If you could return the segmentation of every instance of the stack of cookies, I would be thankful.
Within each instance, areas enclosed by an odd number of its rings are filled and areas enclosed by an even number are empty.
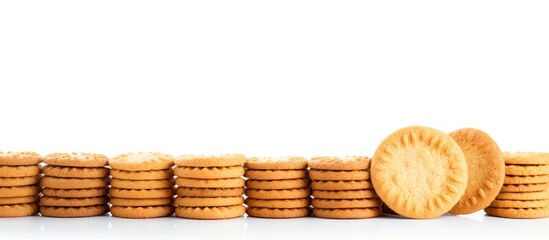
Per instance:
[[[496,198],[485,211],[487,213],[493,216],[511,218],[542,218],[549,217],[549,153],[504,153],[503,157],[505,161],[505,175],[504,184]]]
[[[242,177],[244,173],[244,167],[242,166],[246,161],[246,157],[241,154],[227,154],[218,156],[192,156],[186,155],[178,157],[175,162],[176,166],[173,174],[177,176],[176,183],[178,185],[177,194],[174,204],[176,206],[175,215],[178,217],[196,219],[224,219],[240,217],[244,214],[245,208],[243,205],[244,180]]]
[[[36,204],[38,200],[39,188],[35,185],[39,182],[40,176],[40,168],[38,165],[42,159],[37,153],[31,152],[4,152],[0,151],[0,217],[15,217],[35,215],[38,211],[38,205]]]
[[[107,165],[108,159],[105,155],[89,153],[54,153],[46,156],[43,162],[47,164],[43,169],[44,176],[41,180],[42,192],[43,196],[40,200],[40,212],[42,216],[55,217],[86,217],[103,215],[108,212],[107,200],[108,170],[105,166]]]
[[[154,152],[147,153],[127,153],[116,156],[108,162],[111,168],[111,188],[109,189],[111,209],[112,216],[126,218],[152,218],[169,216],[173,214],[173,209],[172,205],[174,192],[174,182],[171,170],[174,163],[174,159],[171,155]]]
[[[362,156],[350,156],[348,157],[318,157],[312,158],[309,162],[309,176],[312,181],[311,186],[313,190],[313,198],[312,203],[314,216],[324,218],[352,219],[376,217],[380,215],[381,211],[381,201],[377,196],[370,181],[370,158]]]
[[[308,163],[306,159],[299,157],[286,157],[282,158],[249,158],[245,165],[247,181],[246,182],[246,192],[247,198],[245,202],[248,206],[247,211],[248,216],[266,218],[292,218],[305,217],[310,215],[310,192],[307,168]]]

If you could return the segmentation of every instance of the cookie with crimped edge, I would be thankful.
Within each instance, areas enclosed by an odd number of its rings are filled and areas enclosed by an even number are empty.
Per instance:
[[[501,200],[495,199],[490,205],[490,207],[507,208],[531,208],[544,207],[548,207],[549,205],[549,199],[539,200]]]
[[[505,171],[506,175],[518,176],[537,175],[548,175],[549,173],[549,165],[506,165],[505,167]]]
[[[312,180],[337,180],[335,181],[344,180],[370,180],[370,172],[365,170],[351,170],[347,171],[337,170],[338,171],[332,170],[326,170],[310,169],[309,174],[309,178]]]
[[[175,210],[175,214],[177,217],[195,219],[227,219],[241,217],[245,213],[246,209],[243,205],[236,205],[235,206],[217,207],[177,207]]]
[[[216,179],[196,179],[184,178],[178,177],[175,181],[178,186],[182,187],[205,188],[231,188],[244,187],[245,183],[245,180],[241,178]]]
[[[140,171],[128,171],[116,169],[110,169],[110,174],[112,178],[122,179],[129,180],[150,180],[169,179],[173,178],[173,174],[171,169],[156,170]]]
[[[143,199],[127,198],[116,198],[114,197],[109,199],[109,203],[115,206],[139,207],[154,206],[159,206],[172,205],[173,203],[173,198],[169,197],[163,198],[147,198]]]
[[[81,153],[74,152],[70,153],[55,153],[49,154],[45,156],[43,162],[49,165],[71,167],[102,167],[107,166],[108,161],[108,157],[102,154],[90,153]]]
[[[549,191],[540,191],[536,192],[530,192],[510,193],[512,192],[507,193],[503,192],[497,195],[496,199],[515,200],[542,200],[549,199]]]
[[[111,197],[126,198],[135,198],[139,199],[148,198],[161,198],[172,197],[174,194],[174,189],[172,188],[154,189],[123,189],[111,187],[109,190],[109,194]]]
[[[311,169],[334,170],[344,170],[348,171],[353,170],[369,170],[371,163],[371,158],[364,156],[349,156],[337,157],[321,156],[317,156],[319,157],[314,157],[310,159],[308,165]]]
[[[244,199],[241,195],[237,197],[177,197],[174,201],[174,205],[184,207],[211,207],[228,206],[239,205],[244,203]]]
[[[327,199],[313,198],[311,205],[315,208],[334,209],[338,209],[342,208],[344,209],[359,208],[363,208],[380,207],[382,203],[379,199],[372,198],[370,199]]]
[[[503,152],[503,156],[505,163],[506,164],[529,165],[548,165],[549,163],[549,153],[527,152],[517,152],[513,153],[507,152]]]
[[[5,165],[14,165],[18,166],[25,165],[36,165],[42,162],[42,158],[38,153],[34,152],[24,152],[0,151],[0,166]]]
[[[21,204],[0,205],[0,217],[19,217],[30,216],[34,215],[38,213],[38,205],[33,203],[24,203],[22,204]]]
[[[293,218],[306,217],[310,215],[310,208],[306,207],[300,208],[270,208],[252,207],[248,207],[246,211],[248,216],[262,218],[273,218],[277,219],[288,218]]]
[[[244,203],[250,207],[265,208],[283,209],[288,208],[307,208],[310,206],[311,200],[310,198],[286,199],[263,199],[247,198]]]
[[[330,199],[359,199],[376,198],[378,197],[374,190],[373,189],[367,190],[319,190],[313,189],[312,194],[315,198]]]
[[[112,169],[116,169],[128,171],[139,171],[160,170],[167,169],[171,168],[174,164],[174,157],[171,155],[157,152],[153,152],[143,153],[140,152],[136,153],[127,153],[118,155],[109,160],[109,165]]]
[[[249,169],[245,172],[244,176],[247,178],[257,180],[272,180],[293,179],[306,178],[308,174],[308,170],[261,170]]]
[[[65,178],[45,176],[40,179],[40,185],[47,188],[66,189],[76,189],[97,188],[105,187],[108,185],[108,181],[103,178]]]
[[[40,181],[40,176],[36,175],[38,176],[20,177],[14,177],[0,178],[0,187],[13,186],[24,186],[36,184]]]
[[[174,210],[173,206],[166,205],[168,206],[154,206],[138,207],[116,206],[112,206],[110,211],[113,217],[128,218],[140,219],[147,218],[153,218],[164,217],[172,215]]]
[[[30,196],[38,194],[40,190],[37,186],[33,185],[28,185],[30,186],[26,186],[6,187],[0,187],[0,197],[15,197]]]
[[[109,169],[102,167],[66,167],[50,165],[46,165],[42,170],[45,176],[49,176],[69,178],[104,178],[108,177],[109,173]]]
[[[460,147],[453,138],[441,131],[429,127],[413,126],[397,130],[382,141],[374,155],[371,166],[371,180],[378,196],[393,210],[403,216],[411,218],[435,218],[449,211],[460,199],[466,190],[468,177],[465,157]]]
[[[302,179],[295,179],[273,180],[256,180],[250,179],[246,180],[246,186],[247,188],[258,189],[263,189],[267,190],[272,189],[288,189],[303,188],[309,186],[309,180],[305,178],[300,178]]]
[[[33,195],[35,196],[31,196],[13,197],[0,197],[0,205],[7,205],[18,204],[33,203],[37,203],[39,198],[37,195]]]
[[[315,180],[311,181],[311,187],[316,190],[356,190],[373,189],[373,187],[372,183],[368,180],[356,180],[336,181],[318,180]]]
[[[28,166],[0,166],[0,177],[4,178],[5,177],[23,177],[36,176],[40,174],[41,170],[39,166],[35,165],[30,165]]]
[[[376,217],[381,215],[381,207],[374,207],[372,208],[364,208],[342,209],[331,209],[313,208],[312,212],[315,217],[325,218],[338,219],[356,219],[369,218]]]
[[[84,198],[95,197],[106,196],[108,192],[107,187],[104,187],[100,188],[78,189],[63,189],[47,188],[43,188],[41,193],[45,196],[53,197],[72,198]]]
[[[228,166],[226,167],[176,167],[173,171],[174,175],[180,177],[200,179],[217,179],[232,178],[236,178],[240,177],[244,175],[245,171],[243,166]]]
[[[549,189],[549,182],[547,183],[542,183],[522,184],[504,184],[502,187],[500,192],[527,192],[540,191],[544,191]]]
[[[220,167],[241,165],[245,163],[247,159],[243,154],[224,154],[220,155],[213,155],[209,156],[203,155],[182,155],[177,157],[175,161],[175,166],[192,167]]]
[[[307,159],[300,157],[250,157],[244,165],[247,169],[280,170],[293,170],[306,169],[308,165]]]
[[[42,216],[49,217],[75,218],[76,217],[85,217],[100,216],[106,214],[108,211],[108,206],[104,205],[94,205],[96,206],[73,207],[66,207],[44,206],[40,206],[40,212]]]
[[[512,218],[523,219],[527,219],[544,218],[549,217],[549,207],[529,208],[503,208],[489,207],[484,210],[488,215],[497,217]]]
[[[101,197],[79,198],[71,198],[49,197],[45,196],[40,199],[40,205],[43,206],[51,206],[74,207],[80,207],[87,206],[102,205],[107,204],[107,198],[105,197]]]
[[[453,214],[469,214],[485,208],[489,206],[499,192],[503,184],[506,171],[504,161],[499,147],[495,141],[486,133],[480,130],[469,128],[463,128],[448,134],[457,142],[465,156],[467,164],[468,180],[467,187],[464,194],[454,207],[449,212]]]
[[[242,196],[245,191],[245,187],[227,188],[198,188],[182,187],[178,187],[176,191],[176,195],[183,197],[225,197]]]
[[[308,188],[301,188],[299,189],[294,189],[272,190],[250,189],[246,189],[245,194],[247,197],[259,199],[290,199],[305,198],[310,197],[311,190]]]
[[[110,182],[111,187],[121,188],[126,189],[157,189],[173,187],[174,185],[174,180],[172,179],[149,180],[131,180],[117,179],[113,178]]]
[[[512,176],[506,175],[504,179],[504,184],[522,184],[541,183],[545,183],[549,182],[549,175],[541,175],[521,176]]]

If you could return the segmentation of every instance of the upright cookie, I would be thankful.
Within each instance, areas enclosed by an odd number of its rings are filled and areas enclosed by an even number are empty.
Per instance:
[[[224,155],[211,156],[195,155],[197,156],[189,155],[183,155],[176,158],[175,163],[176,166],[191,167],[221,167],[241,165],[246,162],[246,157],[242,154],[222,154]]]
[[[8,165],[12,166],[31,165],[35,165],[39,164],[42,160],[42,158],[38,153],[32,152],[14,152],[10,151],[4,152],[5,151],[0,151],[0,165],[3,166]]]
[[[253,157],[248,159],[244,166],[249,169],[278,170],[293,170],[306,169],[308,164],[307,159],[300,157],[285,157],[271,158],[273,157],[263,158]]]
[[[166,154],[155,152],[151,152],[147,153],[127,153],[116,156],[109,160],[109,164],[111,168],[116,169],[128,171],[140,171],[159,170],[168,169],[173,166],[174,162],[173,156]]]
[[[47,155],[44,159],[44,163],[51,165],[57,166],[76,167],[102,167],[107,165],[108,159],[105,155],[101,154],[89,153],[78,153],[72,152],[74,153],[54,153]]]

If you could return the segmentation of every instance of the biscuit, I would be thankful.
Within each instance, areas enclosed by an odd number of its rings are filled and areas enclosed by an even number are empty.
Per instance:
[[[19,177],[0,178],[0,187],[11,186],[24,186],[36,184],[40,181],[40,176],[36,175],[38,176],[20,177]]]
[[[372,198],[376,198],[378,197],[374,190],[344,190],[340,191],[336,190],[319,190],[313,189],[312,194],[315,198],[330,199],[359,199]]]
[[[489,206],[499,192],[502,186],[506,172],[505,164],[500,150],[498,145],[489,135],[482,131],[471,128],[465,128],[454,131],[449,134],[458,144],[461,148],[467,163],[468,183],[464,194],[458,202],[449,212],[453,214],[469,214],[485,208]]]
[[[247,188],[258,189],[273,190],[271,189],[291,189],[308,187],[309,185],[309,180],[305,178],[300,178],[302,179],[297,179],[275,180],[256,180],[250,179],[246,180],[246,186]]]
[[[549,188],[549,183],[534,183],[532,184],[504,184],[501,189],[500,192],[526,192],[541,191],[548,190]]]
[[[19,197],[37,195],[40,191],[38,187],[34,185],[30,185],[32,186],[26,186],[6,187],[0,187],[0,197]]]
[[[308,165],[308,161],[304,158],[300,157],[282,157],[274,158],[270,157],[266,158],[262,158],[252,157],[253,158],[248,158],[247,162],[243,165],[248,169],[252,169],[275,170],[291,170],[306,169]]]
[[[111,169],[110,172],[111,177],[113,178],[129,180],[150,180],[169,179],[173,178],[173,174],[171,170],[171,169],[158,170],[140,171],[128,171],[116,169]]]
[[[197,156],[189,155],[183,155],[176,158],[175,163],[176,166],[191,167],[220,167],[241,165],[246,162],[246,157],[242,154],[224,154],[222,155],[213,156],[195,155]]]
[[[71,167],[102,167],[107,166],[108,160],[106,156],[102,154],[88,153],[78,153],[75,152],[71,153],[53,153],[48,155],[44,157],[44,163],[49,165]]]
[[[149,198],[165,198],[172,197],[174,194],[174,189],[172,188],[154,189],[123,189],[111,187],[109,190],[109,194],[111,197],[122,198],[134,198],[138,199]]]
[[[316,180],[311,182],[311,187],[316,190],[356,190],[373,189],[373,187],[372,183],[368,180],[360,180],[338,181],[332,181]]]
[[[279,209],[294,208],[307,208],[310,206],[311,200],[310,198],[286,199],[277,199],[279,200],[271,199],[268,200],[262,199],[247,198],[244,203],[250,207],[263,208]]]
[[[8,151],[6,152],[0,151],[0,165],[9,165],[14,166],[14,165],[18,166],[25,165],[36,165],[42,162],[42,158],[38,153],[34,152],[14,152]]]
[[[108,207],[105,205],[94,205],[96,206],[74,207],[60,207],[44,206],[40,206],[40,212],[42,216],[51,217],[60,217],[64,218],[75,217],[83,217],[100,216],[106,214],[108,211]]]
[[[100,188],[108,186],[108,180],[101,178],[86,179],[78,178],[61,178],[57,177],[43,176],[40,181],[40,185],[47,188],[66,189],[79,189],[96,188]]]
[[[30,165],[28,166],[0,166],[0,177],[4,178],[9,177],[23,177],[36,176],[40,174],[40,170],[39,166],[35,165]]]
[[[246,211],[247,214],[252,217],[267,218],[293,218],[306,217],[310,215],[310,208],[306,207],[307,208],[283,208],[279,209],[275,208],[248,207]]]
[[[549,191],[540,191],[536,192],[531,192],[511,193],[501,193],[497,195],[496,199],[513,200],[542,200],[549,199]]]
[[[311,169],[332,170],[342,170],[346,171],[357,170],[366,170],[370,168],[371,163],[371,159],[366,156],[356,156],[334,157],[320,156],[318,157],[314,157],[310,160],[308,165]]]
[[[506,165],[505,168],[505,174],[508,175],[513,175],[513,176],[517,175],[521,176],[534,175],[545,175],[549,174],[549,165]]]
[[[314,198],[311,204],[314,208],[333,209],[343,209],[362,208],[381,207],[381,201],[377,199],[326,199]]]
[[[495,199],[490,205],[490,207],[505,208],[531,208],[544,207],[548,207],[549,205],[549,199],[539,200],[499,200]]]
[[[259,170],[249,169],[245,172],[244,176],[250,179],[259,180],[272,180],[293,179],[306,178],[308,174],[308,170]]]
[[[109,160],[109,164],[112,169],[116,169],[128,171],[139,171],[160,170],[167,169],[171,168],[174,164],[174,159],[172,155],[155,152],[150,152],[148,153],[127,153],[116,156]]]
[[[0,205],[10,205],[17,204],[34,203],[38,202],[38,196],[36,195],[32,196],[28,196],[16,197],[0,197]]]
[[[139,207],[152,206],[157,206],[172,205],[173,203],[173,198],[169,197],[165,198],[152,198],[144,199],[122,198],[118,198],[114,197],[109,199],[109,203],[115,206]]]
[[[241,196],[237,197],[177,197],[174,202],[174,205],[182,207],[211,207],[230,206],[243,204],[244,200],[245,199]]]
[[[46,165],[42,170],[45,176],[51,176],[55,177],[76,178],[104,178],[108,177],[109,173],[109,169],[102,167],[65,167],[50,165]]]
[[[225,219],[241,217],[245,213],[246,209],[243,205],[236,205],[235,206],[221,207],[177,207],[175,210],[175,215],[178,217],[194,219]]]
[[[158,206],[136,207],[116,206],[112,206],[110,211],[111,211],[112,216],[116,217],[127,218],[137,218],[135,219],[150,218],[165,217],[173,214],[173,206]]]
[[[34,215],[39,212],[38,211],[38,205],[33,203],[26,203],[22,204],[0,205],[0,217],[17,217],[30,216]]]
[[[45,196],[40,199],[40,205],[43,206],[48,206],[71,207],[80,207],[87,206],[102,205],[107,204],[107,200],[106,197],[102,197],[80,198],[69,198],[49,197]]]
[[[237,178],[243,176],[245,171],[243,166],[229,166],[227,167],[176,167],[173,171],[174,175],[181,177],[199,179],[216,179],[233,178]]]
[[[548,183],[549,181],[549,175],[542,175],[522,176],[510,176],[506,175],[504,179],[504,184],[522,184],[541,183]]]
[[[460,147],[452,137],[436,129],[418,126],[414,126],[401,129],[393,133],[382,141],[374,155],[371,166],[371,180],[378,196],[393,210],[403,216],[411,218],[435,218],[449,211],[460,199],[466,190],[468,177],[465,157]]]
[[[228,188],[195,188],[181,187],[177,187],[176,194],[181,197],[224,197],[243,196],[245,189],[244,187]]]
[[[181,187],[204,188],[233,188],[244,187],[245,183],[244,179],[240,178],[218,179],[195,179],[183,178],[179,177],[175,180],[177,185]]]
[[[107,187],[102,187],[104,188],[100,188],[78,189],[63,189],[47,188],[43,188],[41,193],[45,196],[53,197],[70,198],[84,198],[95,197],[106,196],[108,192]]]
[[[309,178],[312,180],[330,180],[334,181],[345,180],[368,180],[370,179],[370,175],[369,171],[363,170],[340,171],[311,169],[309,172]]]
[[[311,192],[309,188],[302,188],[298,189],[294,189],[274,190],[270,190],[250,189],[246,189],[245,194],[247,197],[259,199],[291,199],[306,198],[310,197]]]
[[[110,183],[111,187],[127,189],[157,189],[173,187],[174,185],[174,180],[172,179],[150,180],[129,180],[117,179],[113,178]]]
[[[341,219],[354,219],[369,218],[376,217],[381,215],[381,207],[375,207],[373,208],[365,208],[343,209],[331,209],[313,208],[312,214],[316,217],[324,218]]]
[[[505,164],[517,164],[522,165],[520,164],[531,165],[548,165],[549,163],[549,153],[526,152],[515,152],[517,153],[504,152],[503,155],[504,161],[505,159]]]
[[[527,219],[542,218],[549,217],[549,207],[529,208],[503,208],[489,207],[484,210],[488,215],[499,217],[510,218]]]

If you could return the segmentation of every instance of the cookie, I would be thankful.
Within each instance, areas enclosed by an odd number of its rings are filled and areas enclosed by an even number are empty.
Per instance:
[[[158,170],[140,171],[128,171],[116,169],[111,169],[110,172],[111,177],[113,178],[129,180],[150,180],[169,179],[173,178],[173,174],[171,170],[171,169]]]
[[[173,203],[173,198],[169,197],[165,198],[152,198],[144,199],[122,198],[118,198],[114,197],[109,199],[109,203],[115,206],[139,207],[152,206],[159,206],[172,205]]]
[[[216,156],[211,156],[195,155],[197,156],[189,155],[183,155],[176,158],[175,163],[176,166],[191,167],[221,167],[241,165],[246,162],[246,157],[242,154],[225,154]]]
[[[96,206],[74,207],[66,207],[44,206],[40,206],[40,212],[42,216],[51,217],[60,217],[64,218],[75,217],[86,217],[99,216],[103,215],[108,212],[108,207],[105,205],[94,205]]]
[[[539,200],[499,200],[495,199],[490,205],[490,207],[505,208],[532,208],[545,207],[549,207],[549,199]]]
[[[138,219],[147,218],[151,218],[164,217],[169,216],[173,214],[173,206],[158,206],[136,207],[112,206],[110,211],[111,211],[112,216],[116,217],[127,218],[140,218]]]
[[[37,203],[38,201],[38,196],[36,195],[32,196],[28,196],[16,197],[0,197],[0,205],[9,205],[18,204],[33,203]]]
[[[0,151],[0,166],[10,165],[11,166],[32,165],[36,165],[42,162],[42,158],[38,153],[34,152],[14,152],[8,151],[6,152]]]
[[[310,206],[311,200],[310,198],[286,199],[263,199],[247,198],[244,203],[250,207],[263,208],[279,209],[294,208],[307,208]]]
[[[246,180],[246,188],[259,189],[271,190],[278,189],[288,189],[303,188],[309,186],[309,180],[305,178],[300,178],[302,179],[297,179],[275,180],[256,180],[250,179]]]
[[[173,172],[176,176],[188,178],[201,179],[216,179],[233,178],[237,178],[243,176],[245,171],[243,166],[228,166],[226,167],[176,167]]]
[[[86,206],[103,205],[107,203],[107,201],[106,197],[102,197],[80,198],[69,198],[49,197],[45,196],[40,199],[40,205],[43,206],[48,206],[71,207],[81,207]]]
[[[548,183],[549,181],[549,175],[542,175],[522,176],[510,176],[506,175],[504,179],[504,184],[522,184],[541,183]]]
[[[251,157],[253,158],[248,158],[247,162],[243,165],[248,169],[252,169],[275,170],[291,170],[306,169],[308,165],[307,159],[300,157],[283,157],[273,158],[271,157],[265,158]]]
[[[0,187],[0,197],[19,197],[37,195],[40,191],[38,187],[34,185],[30,185],[32,186],[26,186],[6,187]]]
[[[233,188],[244,187],[245,182],[244,179],[240,178],[218,179],[194,179],[184,178],[178,177],[176,180],[176,184],[181,187],[204,188]]]
[[[245,194],[247,197],[259,199],[291,199],[306,198],[310,197],[311,192],[309,188],[302,188],[298,189],[294,189],[276,190],[270,190],[250,189],[246,189]]]
[[[549,207],[529,208],[503,208],[489,207],[484,210],[487,214],[492,216],[508,218],[529,219],[549,217]]]
[[[333,180],[337,181],[342,180],[368,180],[370,179],[370,175],[369,171],[363,170],[340,171],[311,169],[309,172],[309,178],[312,180]]]
[[[247,214],[252,217],[269,218],[293,218],[306,217],[310,215],[310,210],[308,207],[304,208],[285,208],[283,209],[271,208],[249,207],[248,207],[246,211]]]
[[[150,152],[148,153],[127,153],[115,156],[108,162],[112,169],[116,169],[128,171],[139,171],[160,170],[167,169],[171,168],[174,164],[174,159],[172,155],[155,152]]]
[[[71,167],[102,167],[107,166],[108,160],[106,156],[102,154],[88,153],[78,153],[75,152],[71,153],[53,153],[48,155],[44,157],[44,163],[49,165]]]
[[[314,198],[311,204],[314,208],[337,209],[366,208],[377,207],[381,207],[381,201],[377,199],[326,199]]]
[[[244,200],[245,199],[241,196],[237,197],[177,197],[174,202],[174,205],[182,207],[209,207],[230,206],[243,204]]]
[[[393,133],[382,141],[374,155],[371,166],[371,180],[378,196],[392,209],[400,215],[411,218],[435,218],[449,211],[460,199],[466,190],[468,177],[465,157],[459,145],[448,135],[436,129],[418,126],[414,126],[401,129]]]
[[[354,219],[369,218],[376,217],[381,215],[381,207],[375,207],[373,208],[365,208],[343,209],[331,209],[313,208],[312,214],[316,217],[324,218],[341,219]]]
[[[500,150],[498,145],[489,135],[482,131],[471,128],[465,128],[454,131],[449,134],[458,144],[461,148],[467,163],[468,183],[464,194],[458,202],[449,212],[453,214],[469,214],[485,208],[489,206],[499,192],[502,186],[506,172],[506,167]]]
[[[174,189],[172,188],[156,189],[123,189],[111,187],[109,190],[109,194],[111,197],[124,198],[135,198],[139,199],[148,198],[165,198],[172,197],[174,194]]]
[[[319,190],[313,189],[312,194],[315,198],[330,199],[357,199],[376,198],[378,197],[374,190],[344,190],[340,191],[336,190]]]
[[[246,209],[243,205],[236,205],[235,206],[221,207],[177,207],[175,210],[175,215],[178,217],[194,219],[227,219],[241,217],[245,213]]]
[[[549,199],[549,191],[540,191],[536,192],[532,192],[512,193],[501,193],[497,195],[496,199],[515,200],[542,200]]]
[[[545,175],[549,174],[549,165],[506,165],[505,168],[505,174],[508,175],[513,175],[513,176],[517,175],[521,176],[534,175]]]
[[[174,185],[174,180],[172,179],[150,180],[130,180],[116,179],[112,178],[110,183],[111,187],[127,189],[157,189],[173,187]]]
[[[30,176],[28,177],[14,177],[4,178],[0,178],[0,187],[11,186],[24,186],[36,184],[40,181],[40,176]]]
[[[66,189],[79,189],[96,188],[100,188],[108,186],[108,180],[101,178],[86,179],[72,178],[61,178],[57,177],[43,176],[40,181],[40,185],[47,188]]]
[[[9,177],[23,177],[36,176],[40,174],[40,168],[36,165],[31,165],[27,166],[0,166],[0,177],[4,178]]]
[[[342,170],[346,171],[355,170],[366,170],[370,168],[371,162],[371,158],[364,156],[356,156],[334,157],[321,156],[317,157],[313,157],[308,164],[311,169],[332,170]]]
[[[316,190],[356,190],[373,189],[373,186],[371,182],[367,180],[360,180],[338,181],[332,181],[316,180],[311,182],[311,187]]]
[[[520,164],[531,165],[548,165],[549,163],[549,153],[524,152],[515,152],[517,153],[504,152],[503,155],[504,161],[505,159],[505,164],[517,164],[522,165]]]
[[[540,191],[544,191],[549,189],[549,183],[534,183],[532,184],[504,184],[501,189],[500,192],[527,192]]]
[[[308,174],[307,170],[258,170],[248,169],[244,175],[246,177],[250,179],[259,180],[274,180],[289,179],[293,179],[306,178]]]
[[[47,165],[42,169],[43,173],[47,176],[59,177],[72,178],[104,178],[108,177],[109,173],[108,169],[103,167],[64,167],[51,165]]]
[[[105,196],[107,195],[108,191],[106,187],[105,187],[100,188],[78,189],[63,189],[47,188],[43,188],[41,193],[45,196],[53,197],[70,198],[85,198]]]
[[[244,187],[228,188],[196,188],[180,187],[176,189],[176,194],[181,197],[226,197],[243,196],[245,189]]]
[[[27,203],[23,204],[0,205],[0,217],[17,217],[30,216],[34,215],[39,212],[38,211],[38,205],[33,203]]]

